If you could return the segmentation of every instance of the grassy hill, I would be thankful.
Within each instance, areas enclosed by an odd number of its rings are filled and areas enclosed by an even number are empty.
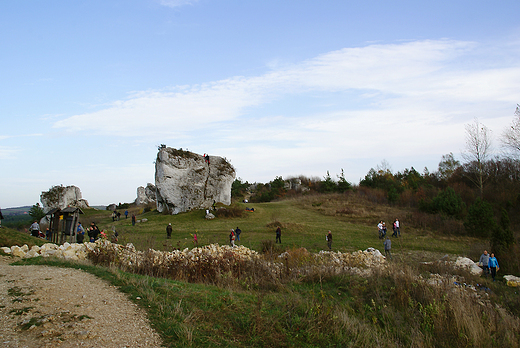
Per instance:
[[[40,258],[24,262],[82,268],[107,280],[129,294],[130,298],[146,310],[153,325],[169,347],[413,347],[486,347],[493,346],[518,347],[520,339],[520,302],[516,289],[507,287],[503,282],[471,275],[436,260],[446,255],[453,260],[456,255],[478,256],[486,245],[486,241],[455,235],[445,235],[419,222],[413,212],[368,203],[355,195],[331,195],[312,196],[270,203],[238,204],[227,211],[235,217],[220,217],[207,221],[202,210],[170,216],[132,206],[129,216],[135,214],[140,222],[133,226],[130,218],[113,222],[109,212],[90,209],[81,217],[85,226],[94,220],[101,229],[120,233],[120,243],[132,243],[140,250],[151,248],[162,250],[193,247],[192,234],[197,233],[200,245],[212,243],[228,244],[229,229],[239,226],[243,232],[239,243],[260,252],[266,240],[274,242],[276,225],[282,227],[282,245],[276,248],[277,253],[288,249],[302,267],[311,260],[299,247],[314,252],[326,249],[325,233],[330,229],[334,235],[333,250],[347,252],[370,247],[383,248],[377,234],[376,224],[380,220],[390,222],[397,217],[402,221],[401,239],[393,239],[393,261],[385,268],[363,276],[349,273],[312,273],[285,281],[252,281],[246,272],[237,277],[234,273],[219,274],[218,279],[209,279],[205,285],[126,273],[113,268],[67,263]],[[166,239],[166,225],[171,222],[173,227],[172,239]],[[255,208],[254,213],[245,212],[245,206]]]

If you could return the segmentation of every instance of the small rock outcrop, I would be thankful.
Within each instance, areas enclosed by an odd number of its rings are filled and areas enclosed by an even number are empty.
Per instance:
[[[141,186],[137,188],[137,197],[135,201],[136,206],[137,205],[145,205],[151,203],[155,203],[156,201],[156,188],[153,184],[149,183],[148,183],[146,187]]]
[[[88,201],[82,198],[81,190],[77,187],[72,185],[70,186],[57,185],[50,188],[49,191],[45,191],[41,193],[40,197],[45,213],[53,208],[58,208],[62,209],[67,207],[88,208],[89,206]]]
[[[227,205],[231,204],[231,186],[236,176],[234,167],[222,157],[214,156],[203,156],[192,152],[165,147],[160,147],[157,155],[155,177],[157,211],[175,214],[195,209],[209,209],[215,202]]]

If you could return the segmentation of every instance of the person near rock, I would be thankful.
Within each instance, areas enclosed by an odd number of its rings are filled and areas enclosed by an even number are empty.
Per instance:
[[[77,243],[83,243],[84,239],[85,230],[84,229],[81,223],[79,221],[76,233],[76,239]]]
[[[91,242],[95,242],[99,237],[100,231],[98,227],[96,226],[95,222],[92,222],[90,227],[88,229],[87,233],[89,237],[89,241]]]
[[[167,239],[170,239],[172,234],[172,227],[171,223],[169,223],[166,228],[167,235]]]
[[[388,258],[392,259],[391,252],[391,242],[390,237],[387,236],[385,241],[384,242],[385,257],[390,257]]]
[[[49,240],[50,242],[51,238],[51,232],[48,226],[46,229],[45,236],[46,240]]]
[[[479,264],[483,269],[483,273],[486,277],[489,273],[489,268],[488,264],[489,260],[489,255],[487,251],[488,250],[484,250],[483,254],[481,255],[479,260]]]
[[[493,281],[495,281],[496,273],[499,269],[499,265],[494,253],[491,253],[491,255],[489,258],[488,262],[488,266],[490,270]]]
[[[331,250],[332,244],[332,234],[330,230],[329,230],[326,236],[327,245],[329,249],[330,250]]]
[[[132,226],[135,226],[136,222],[136,218],[135,214],[132,214],[131,221],[132,219]]]
[[[278,226],[276,230],[276,238],[275,243],[279,243],[278,242],[281,244],[282,243],[281,240],[281,228]]]
[[[240,230],[238,226],[235,230],[236,240],[236,241],[240,241],[240,235],[242,231],[241,232],[241,228]]]
[[[30,227],[31,235],[38,238],[39,234],[40,227],[36,220],[31,225]]]
[[[204,158],[206,163],[208,163],[209,166],[210,163],[210,159],[209,154],[204,154]]]
[[[235,247],[235,233],[233,229],[232,228],[229,236],[230,241],[230,245],[233,247]]]

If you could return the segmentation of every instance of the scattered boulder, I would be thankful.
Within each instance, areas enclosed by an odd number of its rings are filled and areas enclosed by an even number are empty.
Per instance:
[[[507,283],[508,286],[513,287],[520,287],[520,277],[518,277],[511,275],[506,275],[502,277],[505,279],[506,279]]]
[[[222,157],[214,156],[203,156],[192,152],[165,147],[160,147],[156,161],[155,181],[157,205],[157,211],[173,214],[189,211],[193,209],[208,209],[215,203],[231,204],[231,186],[236,176],[234,167]]]
[[[152,203],[156,203],[156,188],[154,184],[148,183],[146,187],[141,186],[137,188],[137,197],[135,201],[136,206],[137,205],[144,205]]]
[[[69,186],[58,185],[51,187],[50,191],[45,191],[41,193],[40,197],[43,207],[44,211],[47,212],[54,208],[63,209],[67,207],[88,208],[89,206],[88,202],[84,199],[82,199],[82,195],[80,189],[75,186]]]
[[[468,270],[471,274],[478,275],[482,274],[482,269],[479,267],[477,263],[468,258],[464,257],[458,257],[456,261],[455,262],[455,266],[461,268]]]

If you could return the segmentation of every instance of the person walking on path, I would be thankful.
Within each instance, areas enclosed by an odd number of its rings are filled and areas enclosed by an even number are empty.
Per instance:
[[[330,230],[329,229],[327,236],[326,234],[327,245],[329,249],[330,250],[331,250],[332,242],[332,234]]]
[[[240,241],[240,235],[242,231],[241,231],[238,226],[235,230],[236,240],[236,241]]]
[[[487,251],[488,250],[484,250],[483,254],[481,255],[479,260],[479,264],[483,269],[483,273],[486,277],[489,273],[489,268],[488,264],[489,260],[489,255]]]
[[[36,220],[31,225],[30,227],[31,235],[38,238],[39,234],[40,227]]]
[[[276,238],[275,243],[279,243],[278,242],[281,244],[282,243],[281,240],[281,228],[279,227],[277,227],[276,232]]]
[[[166,228],[167,235],[167,239],[170,239],[171,237],[172,232],[172,228],[171,223],[169,223]]]
[[[391,252],[391,242],[390,237],[387,236],[385,241],[384,242],[385,257],[389,257],[389,259],[392,259]]]
[[[497,260],[495,257],[494,253],[491,253],[491,255],[488,262],[488,266],[491,272],[491,274],[493,281],[495,281],[496,273],[499,269],[499,265]]]

